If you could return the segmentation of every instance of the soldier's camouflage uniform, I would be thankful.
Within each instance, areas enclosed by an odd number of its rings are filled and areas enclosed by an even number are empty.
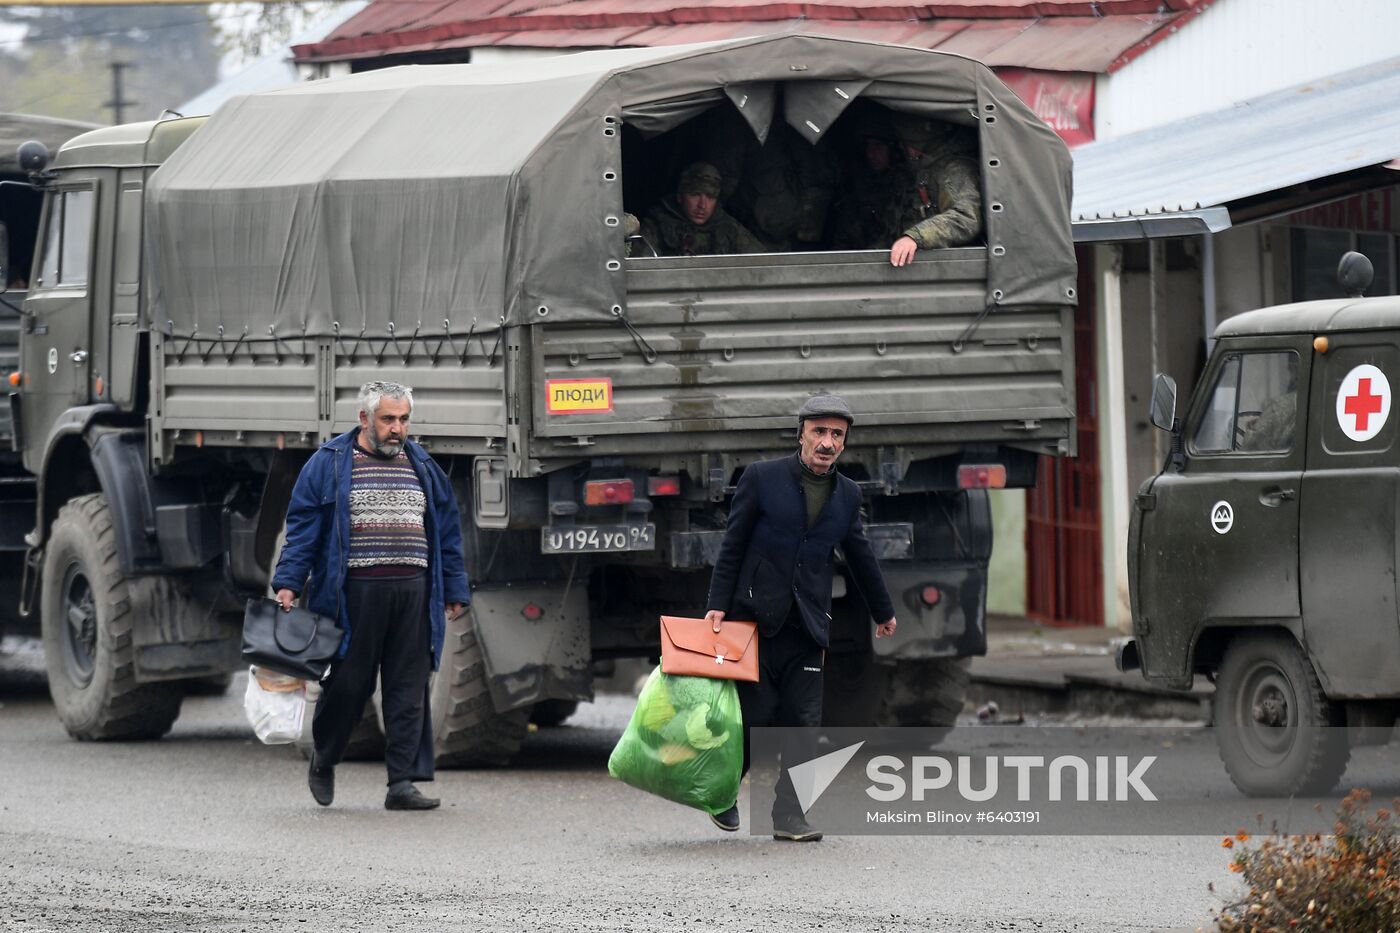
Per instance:
[[[762,146],[742,116],[730,108],[719,108],[707,129],[707,141],[703,149],[705,160],[717,166],[724,179],[723,201],[735,217],[774,251],[807,250],[822,239],[828,214],[839,180],[839,162],[824,140],[815,147],[783,121],[775,120]]]
[[[765,252],[767,247],[718,205],[707,223],[702,226],[694,224],[680,213],[673,199],[668,198],[653,207],[641,221],[641,235],[661,256],[678,256],[711,255]],[[650,255],[644,245],[631,250],[631,255]]]
[[[832,245],[846,249],[888,249],[902,236],[910,236],[921,251],[963,245],[976,239],[982,232],[981,209],[982,200],[976,160],[975,131],[947,124],[933,124],[929,138],[920,142],[927,147],[917,160],[905,160],[895,149],[889,169],[880,174],[864,168],[849,185],[850,192],[837,206]]]

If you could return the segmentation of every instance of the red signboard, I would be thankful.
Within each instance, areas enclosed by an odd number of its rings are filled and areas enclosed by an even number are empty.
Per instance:
[[[1367,192],[1291,214],[1283,222],[1292,225],[1380,233],[1400,233],[1400,188],[1392,187]]]
[[[1059,72],[1014,68],[997,68],[996,73],[1015,93],[1071,147],[1093,141],[1095,137],[1093,118],[1094,94],[1094,75],[1080,72]]]

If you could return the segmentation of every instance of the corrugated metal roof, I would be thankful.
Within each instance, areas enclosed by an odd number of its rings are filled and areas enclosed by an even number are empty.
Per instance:
[[[801,31],[863,38],[955,52],[995,65],[1029,67],[1047,70],[1101,72],[1118,68],[1153,43],[1168,25],[1177,25],[1209,6],[1214,0],[958,0],[916,4],[894,0],[836,0],[806,3],[747,0],[678,3],[674,0],[377,0],[320,43],[296,46],[297,61],[335,61],[405,55],[424,50],[460,49],[504,44],[559,48],[591,48],[621,44],[644,46],[694,43],[718,38]],[[529,33],[540,33],[538,43],[526,41]],[[625,40],[616,37],[629,28]]]
[[[1271,94],[1228,109],[1175,122],[1115,139],[1085,144],[1074,150],[1074,196],[1072,214],[1076,220],[1182,210],[1216,206],[1361,168],[1383,165],[1400,154],[1400,91],[1400,57],[1387,62]]]

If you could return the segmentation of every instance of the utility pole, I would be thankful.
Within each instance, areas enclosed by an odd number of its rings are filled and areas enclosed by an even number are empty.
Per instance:
[[[119,125],[125,122],[125,109],[133,105],[137,102],[124,97],[123,74],[124,70],[133,67],[130,63],[118,62],[112,62],[109,67],[112,73],[112,99],[102,106],[112,109],[114,125]]]

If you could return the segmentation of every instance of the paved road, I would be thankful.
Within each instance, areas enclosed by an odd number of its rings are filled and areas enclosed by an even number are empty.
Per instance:
[[[172,735],[156,744],[75,743],[62,732],[42,691],[11,688],[0,696],[0,929],[29,931],[494,930],[648,931],[683,925],[706,930],[946,930],[1119,931],[1198,926],[1218,902],[1206,885],[1226,878],[1226,855],[1214,837],[831,837],[817,845],[791,845],[749,835],[723,836],[700,815],[636,792],[608,778],[604,764],[631,706],[619,696],[582,709],[570,726],[533,734],[520,763],[508,770],[445,772],[433,788],[446,805],[434,814],[384,812],[382,765],[349,764],[339,768],[336,806],[316,808],[304,787],[305,764],[294,749],[262,747],[247,736],[236,686],[227,698],[190,698]]]

